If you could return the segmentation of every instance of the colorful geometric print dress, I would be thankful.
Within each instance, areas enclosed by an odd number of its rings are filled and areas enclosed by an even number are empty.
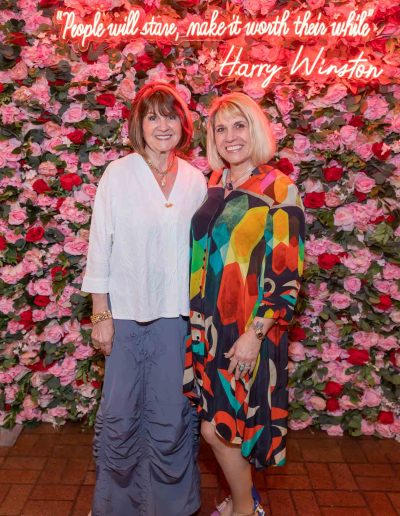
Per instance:
[[[207,198],[192,218],[191,251],[190,309],[191,334],[187,340],[184,386],[185,393],[197,402],[200,416],[215,425],[216,431],[225,441],[241,445],[242,454],[257,468],[284,464],[288,415],[287,368],[287,326],[292,317],[299,288],[299,280],[303,270],[305,225],[303,206],[296,187],[286,175],[266,164],[255,169],[248,180],[224,197],[224,187],[218,186],[209,188]],[[224,356],[240,335],[248,329],[255,316],[276,319],[275,323],[262,343],[254,372],[237,381],[228,371],[229,361]]]

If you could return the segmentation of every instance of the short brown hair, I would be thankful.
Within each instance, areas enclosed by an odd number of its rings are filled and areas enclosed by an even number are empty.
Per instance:
[[[193,131],[193,123],[188,108],[175,87],[166,83],[157,81],[149,83],[142,87],[137,94],[133,101],[128,123],[129,137],[134,150],[141,154],[145,154],[145,144],[142,126],[144,117],[150,112],[158,112],[163,116],[167,116],[174,114],[178,116],[180,120],[182,128],[182,135],[180,141],[178,142],[177,149],[183,151],[189,147],[192,139]]]
[[[252,145],[251,146],[251,157],[253,163],[256,167],[269,161],[275,153],[276,149],[275,138],[268,120],[265,114],[259,105],[246,94],[238,92],[233,92],[217,98],[213,102],[210,109],[207,130],[207,156],[211,169],[216,170],[225,167],[226,165],[220,156],[217,151],[215,139],[215,122],[216,114],[220,111],[231,114],[239,114],[245,118],[249,125]]]

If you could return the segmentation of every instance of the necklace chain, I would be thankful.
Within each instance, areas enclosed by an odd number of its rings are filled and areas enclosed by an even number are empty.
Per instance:
[[[154,171],[160,178],[160,185],[163,189],[166,185],[167,175],[170,170],[172,167],[175,161],[175,155],[172,155],[172,159],[168,160],[167,168],[163,171],[156,167],[148,157],[149,156],[144,156],[144,158],[146,162],[150,169]]]
[[[250,175],[254,168],[254,166],[250,166],[243,174],[234,180],[232,180],[231,172],[229,169],[228,175],[228,179],[226,182],[226,188],[229,190],[233,190],[235,183],[236,183],[245,177],[250,174]]]

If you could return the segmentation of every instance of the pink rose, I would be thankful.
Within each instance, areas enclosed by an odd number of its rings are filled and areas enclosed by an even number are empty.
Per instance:
[[[309,403],[311,404],[312,408],[318,411],[321,411],[325,409],[326,405],[326,400],[323,398],[319,396],[311,396]]]
[[[358,131],[357,128],[350,125],[345,125],[347,126],[343,126],[340,130],[340,137],[341,143],[345,145],[349,145],[355,141],[356,141],[358,135]]]
[[[372,407],[376,407],[380,405],[382,401],[382,395],[381,395],[373,389],[366,389],[363,394],[361,400],[361,405],[363,406]]]
[[[78,360],[84,360],[93,355],[94,351],[92,347],[87,345],[79,344],[81,345],[77,346],[74,352],[73,357],[77,359]]]
[[[36,294],[46,296],[51,296],[53,293],[52,284],[51,280],[44,278],[37,280],[34,285],[35,290]]]
[[[263,85],[263,78],[255,77],[245,79],[243,87],[243,92],[250,96],[252,98],[256,100],[261,99],[265,93],[265,89]]]
[[[46,326],[44,330],[43,335],[44,340],[49,342],[52,343],[58,343],[63,338],[64,334],[63,328],[57,323],[57,322],[53,321],[48,325]]]
[[[58,406],[48,410],[48,414],[53,417],[66,418],[68,414],[68,410],[64,407],[60,406]]]
[[[378,347],[383,350],[387,351],[398,348],[399,343],[396,337],[392,335],[393,336],[385,337],[379,337]]]
[[[296,362],[301,361],[305,359],[305,353],[304,346],[300,343],[302,342],[291,342],[289,346],[289,356],[292,360]]]
[[[328,106],[330,106],[337,103],[343,98],[347,95],[347,90],[346,86],[340,83],[335,83],[337,84],[334,84],[329,87],[327,92],[322,99],[323,101],[323,105]]]
[[[342,204],[343,201],[342,201],[340,197],[335,191],[331,190],[330,190],[325,193],[325,203],[327,207],[333,207],[331,208],[337,207]]]
[[[94,151],[89,153],[89,160],[92,165],[97,167],[102,166],[104,166],[106,162],[104,152],[98,151]]]
[[[363,115],[365,119],[371,120],[375,120],[380,118],[387,114],[389,108],[387,102],[383,96],[379,94],[375,95],[371,95],[367,97],[366,102],[366,109]]]
[[[25,210],[20,208],[17,208],[10,211],[8,219],[9,224],[14,225],[18,225],[23,224],[27,218],[27,215]]]
[[[306,0],[308,5],[309,6],[311,10],[320,9],[324,6],[325,2],[325,0]]]
[[[372,148],[372,144],[370,143],[364,143],[366,144],[362,144],[355,147],[354,150],[364,161],[367,161],[371,159],[373,155]]]
[[[70,198],[66,198],[59,210],[61,215],[63,219],[80,224],[85,224],[89,221],[90,217],[89,213],[85,211],[81,210],[76,207],[74,199]]]
[[[117,92],[120,97],[125,100],[131,101],[134,99],[135,95],[135,86],[134,81],[128,78],[124,78],[119,84],[118,90]]]
[[[86,115],[85,111],[80,103],[71,103],[69,108],[63,113],[62,118],[63,122],[66,123],[76,123],[81,121],[85,119]]]
[[[353,334],[353,340],[355,345],[360,348],[365,349],[369,349],[369,348],[377,346],[379,340],[379,336],[378,334],[374,332],[370,332],[358,331]]]
[[[210,167],[207,158],[200,156],[191,161],[192,165],[197,168],[204,173],[207,174],[210,172]]]
[[[356,176],[354,184],[355,188],[358,192],[365,193],[369,193],[376,185],[375,181],[374,179],[369,177],[365,174],[364,173],[360,173]]]
[[[330,296],[330,300],[334,308],[339,309],[337,310],[342,310],[349,307],[351,303],[351,298],[346,294],[339,293],[335,293]]]
[[[306,428],[312,424],[312,417],[310,416],[305,420],[296,420],[290,419],[288,423],[289,428],[294,431],[298,430],[302,430]]]
[[[69,254],[74,256],[85,255],[86,255],[88,248],[88,241],[78,237],[79,238],[71,238],[67,240],[64,246],[64,251]]]
[[[343,432],[344,434],[342,427],[339,425],[321,425],[321,428],[325,431],[326,431],[329,436],[343,436]]]
[[[354,253],[350,253],[346,256],[341,259],[342,263],[348,268],[349,268],[351,272],[356,273],[362,274],[367,272],[371,264],[372,256],[368,249],[358,249]]]
[[[48,161],[45,161],[39,164],[38,170],[39,174],[49,177],[58,175],[57,174],[57,169],[56,165],[52,162]]]
[[[354,228],[354,221],[353,212],[349,206],[343,206],[336,209],[334,215],[334,222],[335,226],[338,226],[341,230],[348,231],[352,231]]]
[[[361,280],[358,278],[354,276],[347,276],[344,280],[344,289],[352,294],[356,294],[360,289],[361,287]]]
[[[383,275],[384,279],[391,280],[399,280],[400,278],[400,266],[390,263],[386,263],[383,269]]]
[[[341,356],[341,350],[338,345],[333,343],[331,344],[324,343],[322,346],[322,352],[321,357],[324,362],[330,362],[334,361]]]
[[[310,149],[310,144],[309,139],[305,136],[304,135],[296,134],[294,140],[293,149],[296,153],[301,154],[303,154]]]

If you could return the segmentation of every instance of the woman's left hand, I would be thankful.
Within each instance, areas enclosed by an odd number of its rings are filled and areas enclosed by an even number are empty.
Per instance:
[[[235,379],[243,378],[246,374],[251,374],[254,370],[261,345],[261,341],[256,336],[252,330],[248,330],[238,338],[231,348],[228,353],[225,354],[225,357],[230,359],[230,365],[228,371],[231,373],[235,372]],[[240,370],[240,365],[246,366]]]

